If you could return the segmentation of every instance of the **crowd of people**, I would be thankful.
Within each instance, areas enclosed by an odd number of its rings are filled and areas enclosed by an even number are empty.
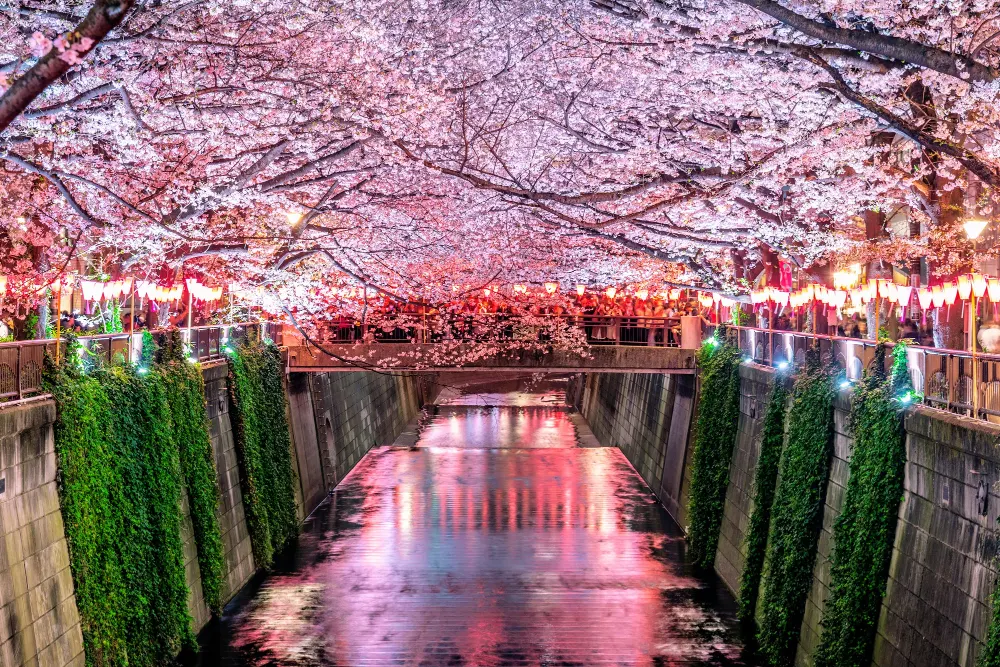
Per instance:
[[[487,290],[437,305],[414,302],[401,303],[387,298],[369,306],[369,312],[365,313],[366,331],[371,329],[376,340],[416,340],[463,339],[482,331],[486,322],[497,322],[510,329],[505,323],[515,316],[555,316],[584,329],[590,342],[613,342],[620,339],[625,342],[674,345],[679,341],[679,318],[683,316],[699,316],[706,325],[714,323],[717,311],[701,306],[696,298],[667,299],[660,296],[586,293],[579,295],[546,295],[541,299],[516,295],[512,298],[505,298]],[[360,319],[343,314],[332,317],[327,338],[334,340],[356,340],[364,336]]]

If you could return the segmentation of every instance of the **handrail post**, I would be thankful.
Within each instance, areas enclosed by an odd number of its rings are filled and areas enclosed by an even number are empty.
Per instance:
[[[23,346],[18,345],[17,348],[17,355],[15,367],[15,379],[18,396],[19,399],[23,399],[22,385],[21,380],[21,371],[22,359],[21,361]]]

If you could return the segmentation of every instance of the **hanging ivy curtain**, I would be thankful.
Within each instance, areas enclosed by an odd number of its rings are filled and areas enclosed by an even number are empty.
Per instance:
[[[885,591],[898,517],[898,508],[903,496],[906,453],[902,416],[904,404],[899,400],[911,391],[906,361],[906,345],[895,345],[892,379],[886,378],[885,367],[886,344],[879,343],[871,370],[856,388],[853,396],[850,429],[853,440],[848,481],[843,508],[834,526],[834,549],[831,573],[830,596],[825,605],[822,620],[823,632],[816,659],[818,667],[866,667],[870,664],[878,620]]]
[[[762,428],[760,452],[754,476],[754,503],[745,539],[745,551],[746,555],[738,596],[740,621],[746,624],[752,623],[755,616],[765,557],[780,460],[784,443],[786,407],[788,395],[784,377],[777,376],[774,382]]]
[[[729,479],[729,469],[738,428],[740,388],[739,368],[741,360],[739,349],[727,342],[720,342],[713,338],[706,342],[699,352],[697,360],[701,384],[692,461],[692,478],[689,499],[688,556],[697,567],[710,568],[714,562],[722,522],[726,491]],[[723,328],[720,339],[726,338]]]
[[[252,339],[236,348],[229,361],[231,410],[238,454],[243,474],[243,498],[254,557],[259,567],[270,567],[276,554],[294,539],[298,530],[294,494],[295,477],[292,467],[290,434],[286,414],[286,400],[283,384],[284,368],[278,348],[272,343]]]
[[[178,448],[171,429],[172,420],[164,376],[158,368],[141,376],[127,364],[95,369],[91,375],[84,375],[77,341],[69,335],[65,363],[59,368],[47,362],[46,382],[56,402],[55,446],[59,464],[59,486],[62,510],[87,661],[91,665],[159,666],[169,663],[184,645],[194,646],[187,596],[180,528],[180,502],[183,482]]]
[[[788,440],[780,462],[779,483],[775,493],[763,577],[764,585],[761,601],[761,620],[758,638],[761,653],[772,667],[789,667],[793,663],[806,601],[811,585],[832,449],[832,404],[834,393],[830,376],[820,365],[817,352],[810,352],[806,367],[796,380],[787,424]]]

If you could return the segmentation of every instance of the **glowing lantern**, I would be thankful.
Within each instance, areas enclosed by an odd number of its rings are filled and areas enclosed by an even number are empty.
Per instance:
[[[848,293],[846,290],[836,290],[831,293],[832,297],[830,301],[830,305],[838,309],[843,308],[847,301]]]
[[[919,305],[924,310],[930,309],[932,302],[932,291],[928,288],[919,288],[917,291]]]
[[[585,293],[586,289],[585,285],[579,284],[577,286],[576,284],[576,289],[578,296],[583,296]]]
[[[644,288],[636,291],[636,295],[639,300],[644,301],[648,298],[648,290]]]
[[[0,295],[5,295],[7,288],[7,277],[3,275],[0,275]]]
[[[676,300],[680,298],[681,289],[670,289],[668,295],[670,300]]]
[[[861,294],[862,290],[859,288],[855,288],[850,291],[850,296],[852,303],[855,307],[859,306],[862,302]]]
[[[772,293],[772,299],[776,305],[784,306],[788,303],[789,293],[785,291],[773,290]]]
[[[990,301],[995,303],[1000,302],[1000,280],[991,278],[988,282],[988,292]]]
[[[524,294],[528,291],[527,290],[526,286],[522,285],[515,284],[513,287],[513,290],[515,294]]]
[[[705,308],[711,307],[713,305],[714,301],[711,294],[699,293],[698,299],[700,304]]]
[[[909,304],[913,290],[913,286],[897,286],[896,288],[897,300],[899,304],[905,308]]]
[[[617,289],[614,287],[608,287],[605,292],[608,298],[613,299],[614,299],[617,292]]]
[[[888,303],[895,303],[898,298],[898,287],[893,281],[886,281],[883,286],[882,291],[882,296],[890,302]]]
[[[963,223],[963,226],[968,238],[973,241],[978,238],[988,225],[988,221],[980,219],[970,219]]]
[[[945,295],[943,290],[941,286],[934,286],[932,289],[932,302],[934,307],[939,308],[943,306],[945,299]]]
[[[942,291],[944,295],[944,303],[950,306],[956,301],[958,294],[958,286],[950,282],[945,282],[942,288]]]
[[[303,218],[303,214],[299,212],[286,212],[286,219],[289,226],[293,228],[297,226],[302,219]]]
[[[969,275],[963,275],[958,277],[958,284],[957,288],[959,297],[963,300],[968,300],[970,296],[972,288],[972,284]]]
[[[976,298],[981,298],[986,293],[987,287],[987,278],[981,274],[973,274],[971,281],[972,283],[972,291]]]
[[[558,289],[558,283],[554,282],[545,282],[544,285],[545,291],[550,295],[555,293]]]
[[[487,298],[490,296],[491,292],[490,287],[489,289],[488,287],[483,289],[484,297],[488,297]]]

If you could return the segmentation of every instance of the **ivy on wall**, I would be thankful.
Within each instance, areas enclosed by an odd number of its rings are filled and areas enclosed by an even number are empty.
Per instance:
[[[740,390],[739,368],[741,361],[740,351],[735,345],[712,338],[702,346],[697,359],[701,383],[692,460],[692,476],[689,500],[688,553],[693,563],[699,568],[710,568],[714,562],[722,521],[730,464],[738,427]],[[726,339],[723,331],[721,339]]]
[[[47,383],[57,403],[55,438],[62,509],[88,665],[161,665],[169,663],[182,647],[194,643],[189,612],[180,531],[181,467],[178,449],[171,430],[172,421],[164,376],[157,369],[141,376],[128,366],[97,368],[92,375],[83,374],[78,342],[69,336],[65,361],[59,368],[47,363]]]
[[[273,343],[253,339],[241,345],[230,356],[230,395],[233,408],[231,415],[244,482],[243,497],[254,557],[258,567],[270,567],[275,555],[296,536],[298,530],[294,494],[295,477],[292,469],[290,436],[286,413],[286,400],[282,382],[284,370],[279,350]]]
[[[830,595],[823,611],[821,640],[815,663],[821,667],[866,667],[870,664],[876,629],[886,585],[897,522],[899,505],[903,497],[906,453],[902,414],[910,389],[906,365],[906,345],[895,345],[892,380],[886,377],[885,368],[886,345],[881,342],[877,347],[872,370],[857,386],[853,395],[850,428],[853,439],[848,482],[842,510],[834,525],[834,548],[831,572]]]
[[[745,565],[741,576],[738,598],[739,605],[738,616],[741,622],[749,624],[754,620],[759,594],[761,578],[764,564],[780,460],[784,442],[786,406],[789,393],[783,376],[775,378],[762,426],[760,453],[754,475],[754,503],[745,539]]]
[[[1000,586],[995,583],[991,598],[992,614],[986,634],[984,645],[978,657],[977,662],[977,667],[1000,667]],[[995,561],[994,566],[999,565]]]
[[[761,654],[772,667],[786,667],[793,663],[806,601],[811,584],[832,450],[832,404],[834,393],[830,376],[820,365],[817,352],[810,352],[803,372],[796,379],[787,424],[787,443],[780,462],[779,480],[772,507],[771,523],[764,568],[758,639]]]
[[[189,363],[178,330],[173,330],[158,351],[156,367],[164,379],[164,385],[171,414],[171,431],[177,444],[195,538],[204,600],[213,614],[220,615],[222,606],[222,585],[225,569],[224,551],[220,527],[216,510],[220,494],[205,405],[205,390],[204,377],[199,366]]]

